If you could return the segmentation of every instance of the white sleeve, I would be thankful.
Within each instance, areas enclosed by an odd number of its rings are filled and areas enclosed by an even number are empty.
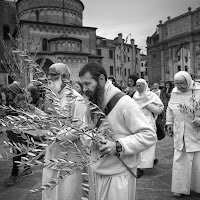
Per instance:
[[[142,152],[143,151],[149,148],[154,145],[157,141],[157,137],[156,133],[150,124],[142,111],[139,107],[140,106],[129,106],[123,114],[125,122],[128,128],[132,134],[124,138],[120,138],[119,141],[122,144],[124,152],[125,155],[129,155]]]

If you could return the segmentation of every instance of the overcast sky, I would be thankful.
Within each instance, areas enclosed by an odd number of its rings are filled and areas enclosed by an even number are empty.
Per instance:
[[[135,39],[135,44],[138,45],[138,48],[141,48],[143,53],[146,53],[146,38],[154,33],[156,29],[156,25],[159,25],[159,20],[166,21],[168,16],[172,18],[176,17],[187,12],[189,6],[194,10],[200,6],[200,0],[81,0],[85,7],[83,14],[83,25],[86,26],[99,28],[97,30],[97,35],[110,39],[113,39],[119,35],[117,34],[122,32],[124,40],[128,34],[131,34],[131,38]]]

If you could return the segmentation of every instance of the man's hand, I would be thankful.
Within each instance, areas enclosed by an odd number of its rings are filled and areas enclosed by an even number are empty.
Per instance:
[[[200,125],[200,117],[194,117],[196,118],[192,121],[192,125],[193,124],[197,127],[199,127]]]
[[[100,147],[99,149],[101,153],[101,157],[106,156],[108,156],[116,154],[116,143],[113,141],[105,140],[101,140],[100,143]]]

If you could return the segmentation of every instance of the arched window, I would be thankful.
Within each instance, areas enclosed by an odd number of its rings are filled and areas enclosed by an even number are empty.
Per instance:
[[[48,40],[45,38],[43,38],[42,43],[42,49],[43,51],[47,51],[48,49]]]

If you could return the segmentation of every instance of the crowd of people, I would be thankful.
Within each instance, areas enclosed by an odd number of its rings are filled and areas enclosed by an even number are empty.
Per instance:
[[[145,168],[153,168],[158,161],[156,157],[157,130],[156,121],[158,115],[162,115],[166,130],[173,134],[174,144],[174,153],[172,173],[172,191],[177,198],[183,195],[190,195],[190,191],[193,190],[200,193],[200,92],[200,84],[193,81],[189,73],[182,71],[175,74],[174,79],[174,88],[172,82],[166,82],[162,90],[156,82],[151,90],[145,80],[140,78],[137,74],[133,74],[128,77],[128,81],[127,88],[123,89],[117,85],[116,80],[107,76],[106,72],[103,66],[96,62],[91,62],[84,65],[79,72],[80,81],[75,82],[72,92],[76,98],[69,100],[69,90],[68,83],[71,83],[71,76],[69,68],[66,64],[60,63],[56,63],[50,66],[48,76],[49,86],[56,95],[60,102],[61,107],[65,110],[69,102],[73,104],[70,112],[73,118],[90,125],[93,129],[101,126],[98,116],[93,116],[88,110],[88,105],[83,104],[84,99],[98,106],[105,114],[113,134],[112,139],[102,136],[98,143],[90,138],[86,139],[91,155],[86,158],[92,161],[95,159],[99,161],[90,164],[86,170],[89,175],[90,191],[87,197],[91,200],[120,200],[124,199],[131,200],[135,200],[136,184],[136,179],[141,177],[145,172]],[[15,82],[5,87],[0,86],[0,104],[16,107],[27,108],[33,112],[38,109],[45,113],[48,112],[49,103],[45,101],[45,96],[40,90],[38,84],[30,84],[26,89],[22,89],[19,83]],[[79,169],[72,174],[68,176],[51,190],[44,190],[42,193],[42,200],[81,200],[83,194],[82,187],[82,169]],[[83,142],[78,131],[72,130],[64,134],[58,135],[56,140],[47,147],[44,160],[63,159],[63,152],[67,152],[69,161],[80,163],[81,159],[74,150],[67,146],[67,142],[71,141],[76,144],[77,148],[82,151]],[[19,169],[16,161],[20,161],[22,156],[20,152],[16,152],[17,156],[13,158],[13,166],[11,174],[9,178],[4,181],[8,185],[12,185],[18,181],[18,175]],[[42,184],[44,185],[54,179],[59,178],[59,170],[43,167]],[[5,130],[10,142],[18,142],[26,145],[26,141],[11,130]],[[22,173],[22,177],[32,175],[32,169],[27,166]],[[66,143],[66,146],[61,145],[60,141]],[[16,115],[16,113],[8,113],[11,115]]]

